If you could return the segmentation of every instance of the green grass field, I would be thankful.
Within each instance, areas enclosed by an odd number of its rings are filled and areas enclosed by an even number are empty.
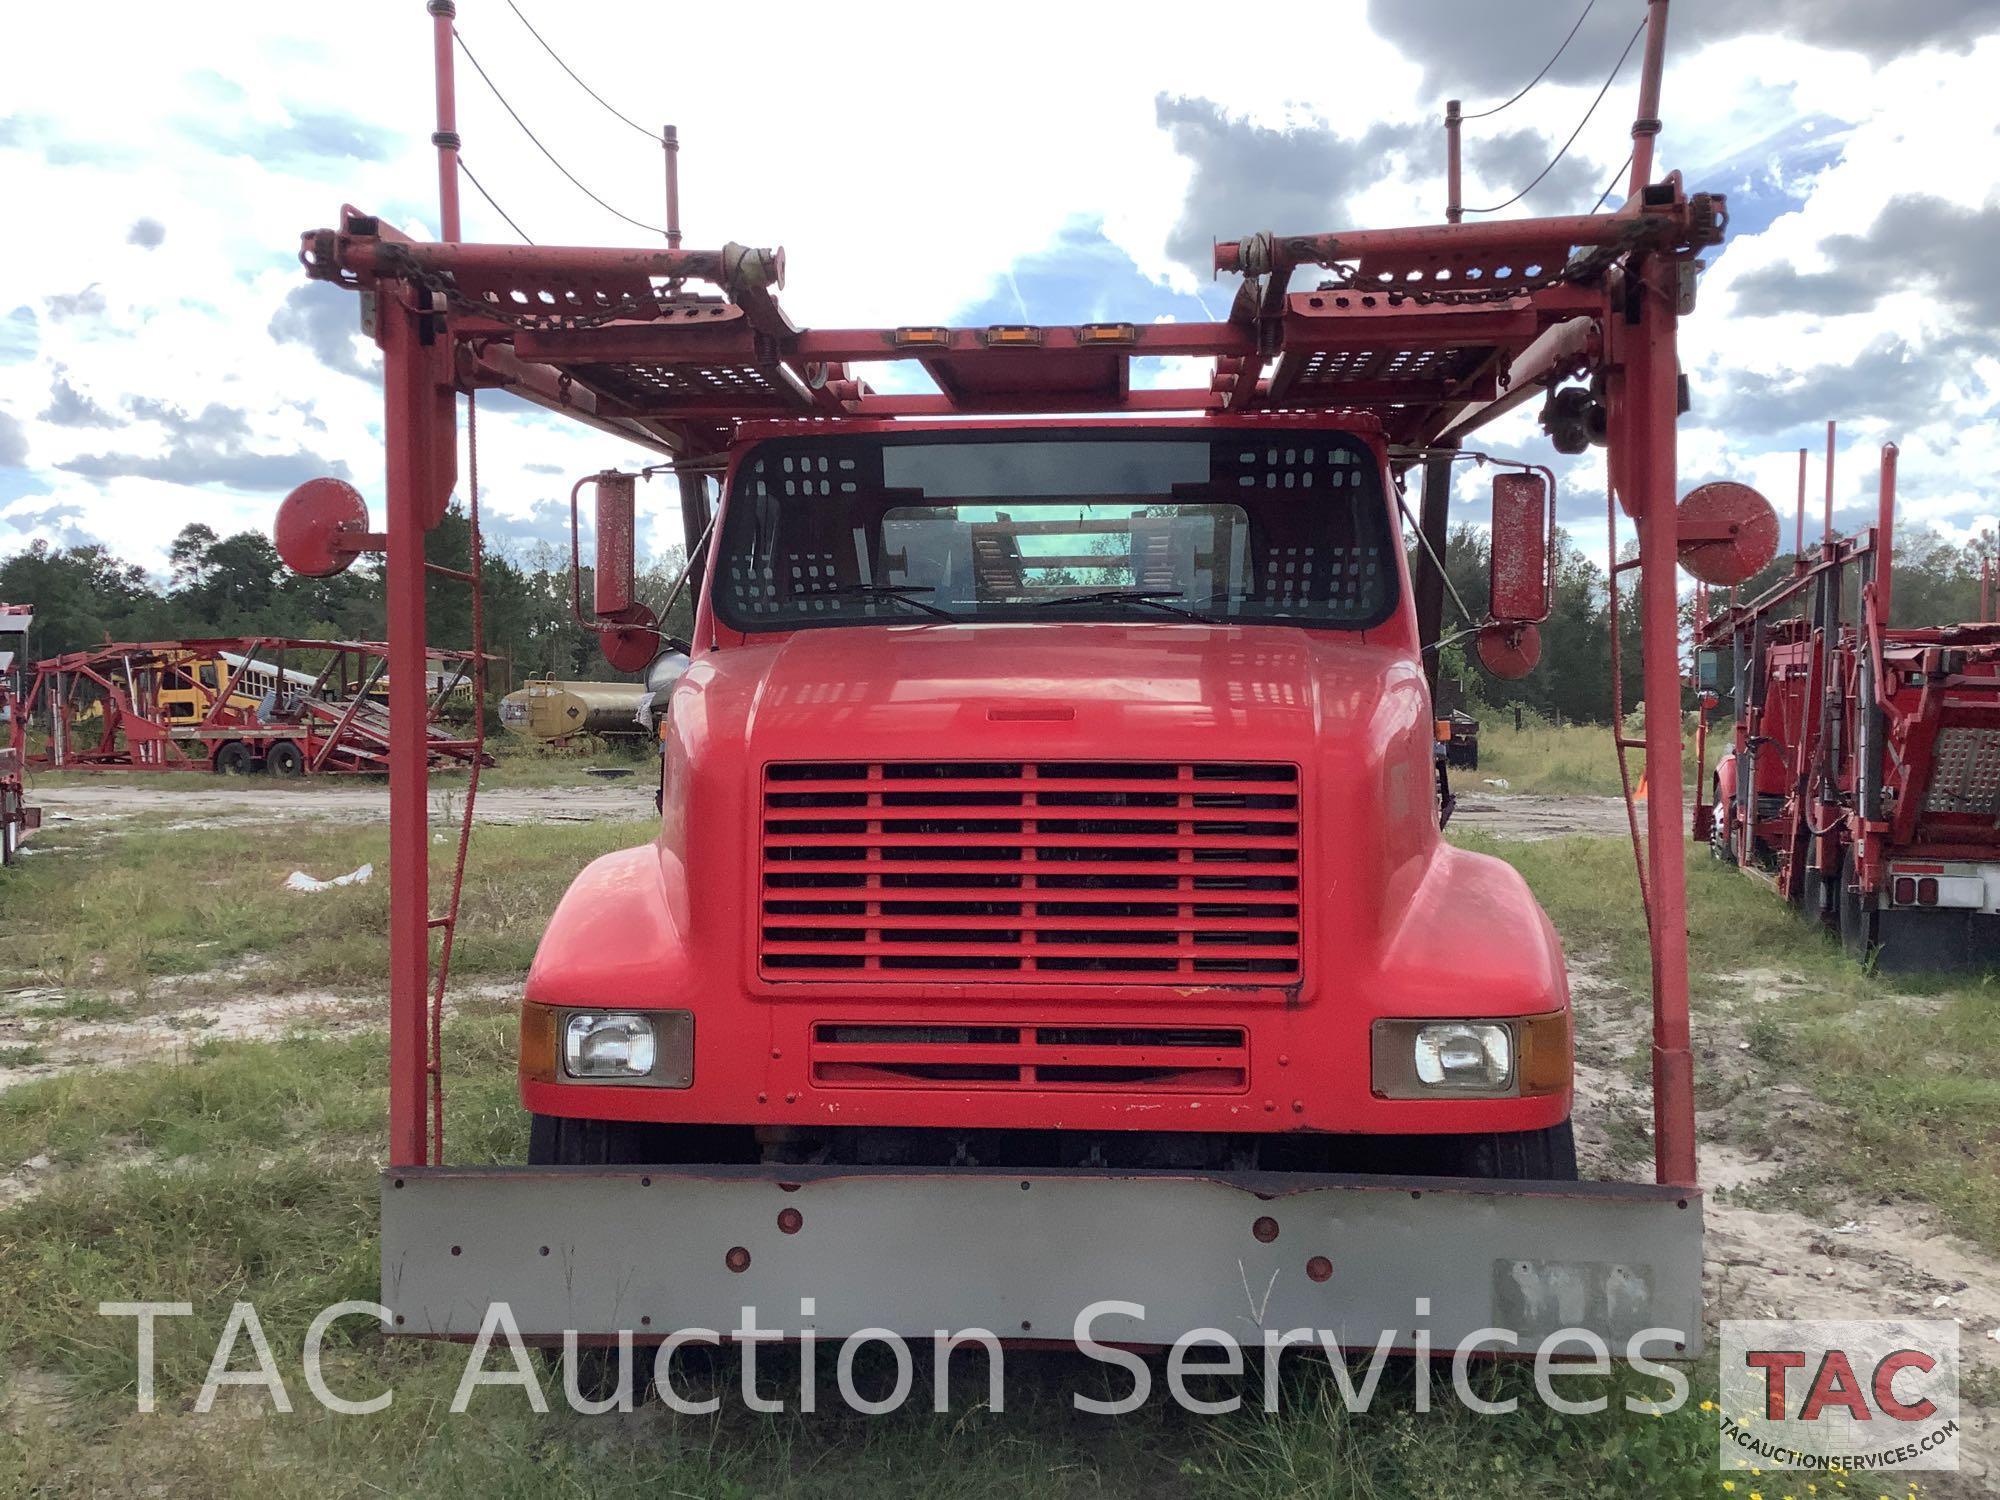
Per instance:
[[[1481,712],[1480,765],[1476,771],[1454,771],[1454,784],[1460,790],[1489,791],[1488,780],[1505,780],[1510,794],[1620,796],[1622,792],[1610,728],[1603,725],[1550,725],[1528,720],[1519,732],[1513,728],[1511,714],[1501,709]],[[1691,739],[1684,764],[1685,782],[1693,783],[1695,764]],[[1644,756],[1635,750],[1630,757],[1635,785]]]
[[[517,1391],[482,1391],[464,1416],[447,1412],[465,1362],[463,1349],[383,1339],[362,1319],[341,1323],[328,1358],[329,1383],[351,1397],[393,1387],[394,1403],[377,1416],[333,1416],[308,1397],[299,1373],[302,1335],[318,1308],[377,1291],[375,1180],[387,1103],[380,1032],[250,1042],[194,1041],[178,1059],[55,1077],[0,1092],[0,1173],[39,1160],[38,1191],[0,1212],[0,1494],[450,1495],[949,1496],[1721,1496],[1710,1420],[1693,1404],[1664,1417],[1624,1412],[1621,1397],[1659,1389],[1630,1375],[1564,1377],[1572,1395],[1609,1394],[1607,1415],[1564,1417],[1534,1400],[1526,1368],[1484,1368],[1482,1393],[1525,1397],[1514,1417],[1475,1417],[1448,1400],[1416,1411],[1410,1362],[1394,1362],[1371,1412],[1348,1415],[1324,1363],[1288,1362],[1278,1414],[1263,1413],[1256,1379],[1206,1381],[1206,1395],[1242,1394],[1247,1410],[1228,1416],[1191,1416],[1162,1399],[1126,1419],[1072,1411],[1069,1394],[1116,1395],[1124,1384],[1078,1355],[1023,1353],[1010,1360],[1004,1412],[987,1408],[984,1379],[962,1371],[944,1414],[920,1400],[875,1419],[845,1411],[823,1375],[821,1414],[752,1415],[732,1396],[715,1417],[680,1416],[656,1404],[632,1416],[533,1415]],[[180,975],[177,1005],[255,984],[378,990],[384,957],[382,884],[303,897],[278,888],[292,867],[332,873],[384,855],[379,829],[306,826],[134,832],[94,842],[70,825],[53,831],[72,845],[0,876],[0,986],[53,982],[98,1008],[145,1004],[146,984]],[[1970,1236],[1999,1243],[2000,1044],[1985,989],[1940,986],[1887,1037],[1870,1024],[1878,992],[1742,877],[1698,863],[1693,882],[1699,1004],[1743,1005],[1740,969],[1779,965],[1811,977],[1812,991],[1764,1008],[1751,1034],[1843,1112],[1828,1170],[1859,1190],[1907,1193],[1935,1202]],[[481,829],[469,888],[463,972],[498,979],[518,974],[561,887],[595,853],[646,837],[648,824]],[[1596,952],[1627,983],[1644,978],[1629,850],[1620,840],[1490,846],[1524,870],[1576,952]],[[451,1160],[520,1161],[526,1129],[515,1098],[509,1006],[470,1001],[447,1029]],[[296,1409],[277,1415],[256,1391],[226,1391],[210,1413],[193,1409],[217,1335],[237,1298],[257,1305]],[[133,1323],[96,1316],[100,1300],[190,1301],[195,1315],[160,1324],[158,1412],[137,1414]],[[771,1391],[796,1390],[797,1353],[764,1355]],[[726,1359],[688,1394],[728,1387],[737,1367]],[[1712,1371],[1695,1371],[1697,1400],[1712,1389]]]
[[[1765,1073],[1800,1084],[1827,1109],[1826,1169],[1856,1196],[1905,1195],[1938,1208],[1952,1228],[1990,1249],[2000,1250],[2000,985],[1984,978],[1898,976],[1893,983],[1867,974],[1843,956],[1831,935],[1809,926],[1766,889],[1697,849],[1689,854],[1690,941],[1696,1014],[1734,1018]],[[1630,845],[1616,839],[1576,839],[1537,844],[1501,843],[1466,834],[1460,841],[1505,857],[1524,873],[1573,953],[1605,954],[1615,975],[1637,996],[1648,993],[1648,961]],[[1767,1105],[1745,1096],[1731,1113],[1731,1128],[1754,1133]]]
[[[165,814],[133,821],[114,837],[93,840],[82,824],[55,824],[36,843],[45,853],[0,873],[0,983],[43,983],[86,992],[145,991],[162,978],[203,974],[208,991],[250,985],[291,989],[380,985],[387,954],[387,828],[311,820],[209,829],[173,827]],[[552,906],[575,873],[596,854],[643,842],[655,832],[651,822],[481,826],[464,891],[464,922],[454,961],[456,971],[469,976],[525,972]],[[294,869],[327,879],[366,864],[374,865],[374,881],[305,895],[283,888]],[[450,847],[438,846],[433,862],[434,911],[443,909]],[[233,965],[256,964],[249,974],[227,975]]]

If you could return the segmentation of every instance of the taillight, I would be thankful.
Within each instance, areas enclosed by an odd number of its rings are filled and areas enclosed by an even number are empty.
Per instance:
[[[1924,877],[1917,882],[1916,900],[1919,905],[1936,906],[1939,898],[1939,883],[1935,877]]]
[[[1917,902],[1917,882],[1909,877],[1897,877],[1893,883],[1893,902],[1898,905],[1909,905]],[[1935,900],[1935,881],[1930,881],[1933,891],[1932,899]]]

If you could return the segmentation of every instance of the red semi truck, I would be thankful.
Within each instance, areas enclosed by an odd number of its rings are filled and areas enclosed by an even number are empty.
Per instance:
[[[1098,1338],[1162,1345],[1196,1328],[1320,1329],[1328,1343],[1437,1349],[1496,1325],[1532,1343],[1567,1325],[1667,1355],[1700,1347],[1701,1228],[1687,1006],[1676,559],[1728,553],[1725,583],[1769,559],[1737,555],[1745,518],[1675,507],[1676,323],[1693,306],[1695,257],[1723,236],[1723,201],[1650,175],[1666,5],[1653,0],[1629,201],[1613,214],[1224,241],[1216,270],[1242,280],[1223,322],[801,329],[778,304],[782,251],[494,246],[461,239],[448,72],[438,91],[444,241],[416,242],[354,208],[302,239],[308,275],[357,290],[384,358],[387,528],[346,485],[314,480],[279,510],[279,552],[309,573],[385,553],[392,716],[420,723],[427,531],[457,485],[459,398],[467,410],[468,512],[478,534],[477,393],[494,387],[654,451],[676,483],[698,605],[691,640],[666,640],[631,588],[638,474],[597,474],[593,622],[619,665],[643,666],[663,717],[659,835],[587,867],[552,917],[521,1006],[520,1091],[533,1122],[527,1164],[465,1168],[446,1162],[442,992],[430,942],[458,922],[430,905],[425,764],[414,739],[392,744],[389,1161],[382,1180],[383,1299],[401,1333],[470,1338],[502,1301],[530,1339],[732,1329],[749,1305],[826,1336],[981,1326],[1013,1339],[1072,1339],[1084,1309],[1116,1298]],[[1604,441],[1612,493],[1638,526],[1645,651],[1656,1183],[1574,1181],[1570,999],[1555,933],[1512,869],[1441,838],[1426,654],[1440,639],[1440,548],[1453,467],[1483,423],[1545,396],[1544,423]],[[1497,459],[1492,617],[1478,633],[1481,658],[1505,672],[1531,667],[1546,606],[1553,492],[1532,464]],[[1412,577],[1398,524],[1405,485],[1420,475],[1426,566]],[[1155,357],[1204,361],[1194,385],[1147,389],[1133,372]],[[885,394],[863,372],[883,360],[922,370],[931,391]],[[433,3],[441,69],[451,58],[450,5]]]

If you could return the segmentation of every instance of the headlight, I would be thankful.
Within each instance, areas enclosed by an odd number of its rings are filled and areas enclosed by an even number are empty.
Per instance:
[[[565,1022],[563,1058],[565,1072],[575,1078],[619,1078],[642,1077],[651,1073],[657,1055],[652,1021],[642,1015],[597,1015],[584,1013],[572,1015]]]
[[[560,1010],[530,1003],[523,1007],[521,1064],[526,1078],[553,1083],[616,1083],[669,1088],[689,1088],[693,1080],[693,1015],[687,1011],[636,1011],[628,1012]]]
[[[1503,1021],[1384,1020],[1375,1022],[1372,1039],[1373,1093],[1387,1099],[1417,1099],[1450,1096],[1494,1098],[1549,1095],[1569,1087],[1571,1075],[1568,1011],[1557,1011]]]

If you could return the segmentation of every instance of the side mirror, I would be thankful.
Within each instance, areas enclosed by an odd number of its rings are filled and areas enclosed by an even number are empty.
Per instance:
[[[1550,614],[1551,596],[1553,522],[1549,482],[1540,472],[1505,472],[1494,476],[1490,550],[1489,613],[1493,620],[1512,624],[1541,622]]]
[[[1714,648],[1700,648],[1696,654],[1696,686],[1699,691],[1710,693],[1720,693],[1722,685],[1721,651]]]
[[[604,656],[615,669],[625,672],[640,670],[661,643],[652,611],[636,599],[636,525],[635,476],[609,470],[580,479],[571,490],[572,552],[572,613],[578,624],[597,633]],[[582,609],[578,498],[586,484],[595,490],[595,555],[592,614],[587,617]]]

